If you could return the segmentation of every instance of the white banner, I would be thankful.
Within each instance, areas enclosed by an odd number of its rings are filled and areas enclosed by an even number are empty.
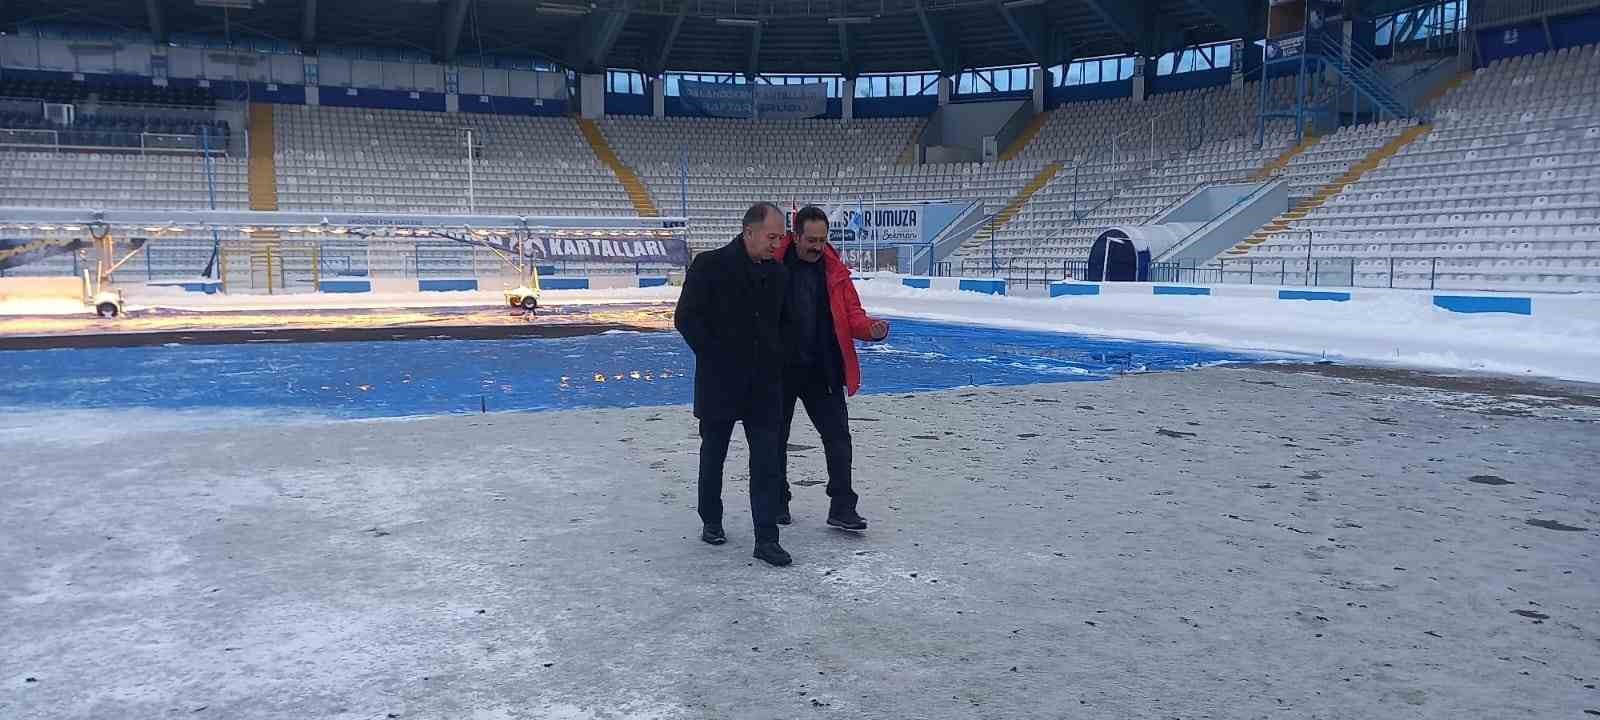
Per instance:
[[[923,222],[924,206],[911,204],[901,205],[867,205],[847,204],[838,206],[823,206],[828,215],[830,223],[830,240],[836,244],[866,245],[923,244]],[[792,227],[794,208],[785,210],[787,226]]]

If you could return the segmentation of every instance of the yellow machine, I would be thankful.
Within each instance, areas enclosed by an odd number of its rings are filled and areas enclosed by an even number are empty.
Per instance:
[[[538,267],[529,259],[525,270],[513,257],[496,248],[489,246],[501,259],[504,263],[516,270],[519,276],[525,276],[527,279],[525,283],[517,287],[504,290],[504,296],[509,306],[520,307],[530,314],[536,312],[541,294]]]

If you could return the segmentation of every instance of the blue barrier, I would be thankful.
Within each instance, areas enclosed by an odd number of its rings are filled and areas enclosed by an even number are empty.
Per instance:
[[[1532,315],[1532,298],[1525,297],[1464,296],[1436,295],[1433,298],[1433,305],[1455,313],[1506,313],[1524,315]]]
[[[657,276],[653,277],[638,277],[638,287],[643,288],[662,287],[668,285],[668,278],[664,276]]]
[[[1279,290],[1278,299],[1285,300],[1329,301],[1338,302],[1347,302],[1352,298],[1351,293],[1345,292],[1311,291],[1305,290]]]
[[[1174,286],[1157,285],[1153,287],[1153,295],[1160,295],[1183,296],[1208,296],[1212,294],[1211,289],[1207,287]]]
[[[902,278],[902,286],[920,289],[931,289],[931,278]]]
[[[361,293],[372,292],[371,281],[364,279],[322,279],[319,284],[319,291],[327,293]]]
[[[959,291],[975,292],[996,295],[1006,295],[1006,281],[1002,280],[960,279],[958,287]]]
[[[478,281],[474,279],[418,279],[419,291],[428,292],[448,292],[475,291],[479,289]]]
[[[1051,283],[1050,288],[1050,297],[1073,296],[1100,296],[1100,288],[1098,284],[1069,283]]]
[[[540,286],[542,290],[586,290],[590,288],[590,282],[588,277],[553,277],[540,279]]]

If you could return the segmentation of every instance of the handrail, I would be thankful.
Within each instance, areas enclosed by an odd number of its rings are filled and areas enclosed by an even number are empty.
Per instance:
[[[1160,257],[1165,258],[1172,257],[1192,244],[1194,239],[1203,231],[1227,219],[1231,219],[1231,215],[1242,206],[1280,185],[1288,183],[1287,179],[1277,178],[1263,183],[1250,193],[1238,199],[1220,214],[1193,230],[1170,248],[1162,253]]]
[[[981,211],[982,201],[972,200],[949,224],[931,239],[921,255],[926,256],[930,275],[933,274],[934,263],[938,261],[933,256],[940,244],[946,240],[948,235],[953,234],[957,229],[962,228],[973,213]],[[989,220],[985,220],[971,226],[973,233],[980,231]],[[911,271],[916,271],[919,256],[914,254],[911,263]]]

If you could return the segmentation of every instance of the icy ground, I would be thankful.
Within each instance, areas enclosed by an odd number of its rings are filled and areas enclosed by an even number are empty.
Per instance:
[[[685,407],[444,417],[421,420],[260,424],[221,416],[106,412],[7,418],[0,449],[0,716],[17,720],[181,717],[243,719],[772,718],[1573,718],[1600,711],[1600,511],[1593,388],[1409,378],[1365,370],[1207,369],[1082,383],[853,399],[861,508],[874,524],[864,536],[824,529],[820,450],[806,420],[792,442],[797,524],[783,535],[798,564],[782,570],[752,565],[741,448],[729,460],[729,545],[712,548],[695,539],[693,425]],[[110,426],[107,433],[51,431],[91,417]]]

